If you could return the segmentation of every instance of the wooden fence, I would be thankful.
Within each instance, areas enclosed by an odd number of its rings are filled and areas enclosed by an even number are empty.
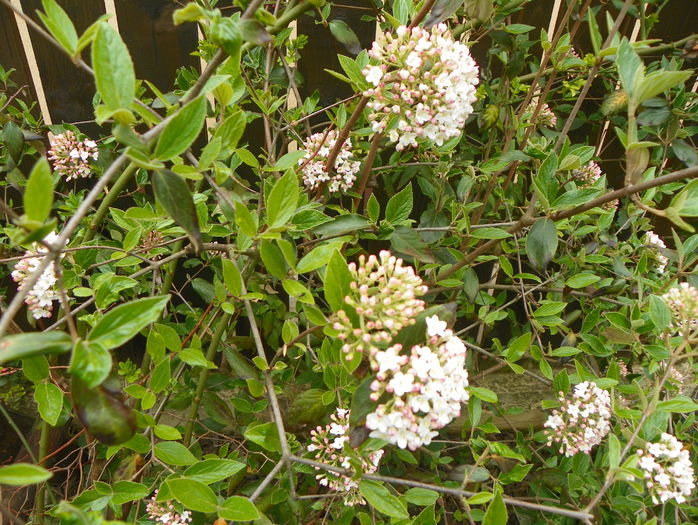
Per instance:
[[[172,0],[58,0],[73,20],[78,31],[82,31],[101,15],[111,14],[110,22],[118,28],[133,55],[137,77],[151,81],[164,92],[172,89],[177,68],[181,66],[200,68],[201,62],[190,53],[195,50],[199,36],[195,24],[172,25],[172,12],[183,3]],[[31,90],[31,99],[38,102],[37,108],[46,123],[79,123],[86,132],[97,132],[97,127],[91,124],[93,117],[92,99],[95,90],[93,81],[87,74],[77,69],[66,56],[30,28],[6,6],[0,4],[0,66],[16,69],[12,80]],[[309,16],[303,16],[298,22],[297,32],[307,35],[309,39],[298,68],[305,80],[301,90],[303,96],[319,88],[322,103],[329,103],[348,94],[348,87],[326,73],[325,68],[338,69],[337,54],[346,52],[334,40],[328,30]],[[675,41],[698,30],[698,0],[670,0],[661,13],[661,21],[653,30],[652,37],[668,41]],[[375,34],[374,24],[362,20],[362,16],[372,13],[372,2],[368,0],[341,0],[332,10],[333,16],[344,20],[354,29],[363,45],[368,48]],[[513,21],[547,29],[554,6],[563,7],[567,0],[536,0],[517,14]],[[37,9],[41,9],[41,0],[9,0],[13,4],[38,23]],[[489,45],[489,38],[484,38],[474,48],[474,55],[484,61]],[[233,9],[231,0],[218,2],[218,7],[225,11]],[[598,8],[615,10],[613,3],[598,0]],[[632,32],[632,19],[620,29],[628,37]]]

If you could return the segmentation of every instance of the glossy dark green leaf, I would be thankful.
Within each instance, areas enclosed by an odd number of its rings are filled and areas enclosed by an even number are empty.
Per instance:
[[[0,339],[0,365],[8,362],[42,355],[68,353],[72,347],[72,341],[69,335],[64,332],[54,331],[48,332],[36,332],[26,333],[8,336]]]
[[[170,170],[156,170],[152,175],[153,190],[156,198],[164,209],[187,234],[198,252],[201,248],[201,234],[196,210],[191,193],[183,178]]]
[[[169,295],[151,297],[134,300],[116,307],[102,317],[88,335],[88,341],[100,344],[107,350],[121,346],[135,336],[141,329],[154,322],[160,317],[162,311],[169,300]]]
[[[23,152],[25,140],[21,129],[11,121],[8,121],[3,128],[2,140],[11,158],[15,164],[19,163],[21,157]]]
[[[101,344],[87,341],[79,340],[75,345],[72,355],[69,372],[83,380],[88,388],[92,388],[97,386],[103,382],[110,373],[112,366],[112,358],[110,352],[104,348]]]

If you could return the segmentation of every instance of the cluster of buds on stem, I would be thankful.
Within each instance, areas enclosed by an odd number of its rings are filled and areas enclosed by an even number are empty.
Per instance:
[[[349,138],[345,140],[334,164],[334,173],[328,173],[325,166],[330,153],[336,144],[337,130],[330,130],[324,133],[315,133],[306,140],[303,147],[307,152],[305,156],[298,161],[301,168],[304,183],[307,188],[313,190],[325,182],[330,193],[336,193],[340,191],[346,191],[352,187],[360,168],[360,163],[352,158],[352,144]]]
[[[600,166],[595,161],[590,161],[589,163],[579,168],[572,170],[572,176],[580,183],[585,186],[590,186],[596,183],[602,176],[603,172]]]
[[[466,348],[463,342],[447,328],[447,324],[436,316],[426,318],[427,330],[427,345],[414,345],[408,353],[398,344],[383,350],[373,349],[370,356],[371,366],[377,377],[371,384],[371,399],[377,401],[387,393],[389,399],[377,407],[375,411],[367,416],[366,425],[372,431],[370,436],[383,439],[399,447],[414,450],[420,446],[429,444],[438,433],[437,429],[442,428],[460,414],[461,404],[469,399],[468,386],[468,375],[465,365]]]
[[[645,483],[654,504],[665,503],[671,499],[675,499],[677,503],[684,503],[692,493],[695,486],[694,470],[688,452],[680,441],[668,433],[663,433],[658,443],[648,443],[645,449],[639,449],[637,453],[639,457],[638,466],[644,473]]]
[[[694,329],[698,326],[698,290],[686,282],[682,282],[678,287],[671,288],[667,293],[662,296],[672,312],[674,319],[673,327],[678,331],[690,331]]]
[[[559,452],[572,457],[578,452],[589,452],[592,448],[600,443],[610,430],[611,406],[611,399],[609,393],[601,389],[593,383],[586,381],[575,386],[572,396],[568,400],[561,391],[559,397],[561,406],[559,410],[554,410],[545,423],[548,445],[559,443]]]
[[[67,181],[74,179],[89,177],[92,173],[89,162],[98,159],[98,151],[96,142],[88,139],[82,141],[77,139],[75,135],[72,131],[67,131],[57,135],[50,135],[49,139],[51,147],[48,152],[48,158],[51,162],[55,172]]]
[[[556,115],[548,105],[546,102],[542,104],[534,121],[533,117],[536,109],[539,103],[538,97],[534,97],[524,111],[523,120],[530,125],[538,125],[552,128],[556,126],[557,120]]]
[[[349,443],[349,424],[350,410],[338,408],[331,418],[331,423],[325,427],[319,426],[311,432],[311,443],[307,448],[308,452],[313,452],[315,460],[326,464],[347,469],[355,468],[358,459],[362,473],[370,474],[376,472],[380,461],[383,455],[383,450],[368,452],[357,451],[354,460],[344,452],[345,443]],[[359,491],[359,486],[357,481],[346,475],[330,471],[324,471],[316,476],[319,484],[337,492],[344,493],[344,503],[349,506],[366,503]],[[319,466],[315,470],[321,470]]]
[[[348,360],[352,359],[355,352],[365,352],[377,345],[385,345],[404,327],[414,323],[414,317],[424,310],[424,302],[417,298],[427,292],[427,288],[411,266],[403,266],[403,259],[395,258],[389,251],[383,250],[379,255],[360,256],[358,265],[352,262],[348,266],[353,279],[350,292],[345,298],[345,303],[353,312],[342,310],[337,311],[334,317],[333,328],[338,331],[337,337],[344,342],[342,348]],[[354,312],[359,321],[357,326],[352,320]]]
[[[438,24],[428,30],[418,27],[401,26],[396,29],[395,36],[389,33],[381,34],[368,52],[373,62],[363,70],[363,75],[373,87],[365,91],[364,95],[370,99],[368,106],[372,111],[369,117],[374,132],[386,132],[390,141],[396,143],[396,149],[401,150],[408,146],[416,147],[420,141],[428,141],[440,147],[446,140],[459,135],[473,109],[472,105],[476,100],[476,87],[478,83],[478,67],[471,55],[467,45],[455,40],[445,24]]]
[[[176,512],[174,506],[169,502],[165,504],[156,501],[158,491],[156,490],[146,505],[146,511],[150,520],[163,525],[186,525],[192,521],[191,513],[188,511],[184,511],[180,513]]]
[[[657,271],[663,274],[668,263],[668,259],[662,254],[661,250],[666,249],[666,246],[662,239],[652,231],[648,231],[645,236],[645,241],[649,246],[653,248],[656,253],[657,265]]]
[[[59,294],[55,287],[57,280],[54,263],[52,261],[43,272],[36,283],[26,296],[25,301],[35,319],[46,318],[50,317],[53,309],[53,301],[59,300]],[[36,271],[44,258],[39,254],[45,254],[49,251],[43,244],[35,243],[32,250],[27,250],[24,258],[17,262],[11,275],[13,280],[18,284],[18,289],[21,288],[25,279]],[[59,238],[53,231],[44,238],[44,243],[51,245]]]

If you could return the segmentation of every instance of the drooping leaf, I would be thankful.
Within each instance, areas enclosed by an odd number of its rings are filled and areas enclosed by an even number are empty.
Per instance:
[[[136,427],[134,410],[124,403],[123,396],[119,389],[119,380],[111,377],[95,388],[87,388],[86,384],[77,376],[73,376],[71,383],[71,390],[73,405],[81,422],[89,433],[99,441],[108,445],[118,445],[129,441],[134,435]]]
[[[98,343],[80,340],[75,345],[71,359],[70,369],[70,373],[82,379],[88,388],[96,387],[104,381],[110,373],[112,366],[112,360],[110,352]]]
[[[533,266],[540,270],[545,269],[554,256],[557,249],[558,241],[556,226],[554,222],[547,218],[536,221],[528,233],[526,239],[526,252]]]
[[[170,170],[156,170],[152,175],[152,181],[155,197],[169,215],[174,219],[177,224],[183,228],[197,251],[201,250],[201,234],[195,206],[189,189],[183,178]]]

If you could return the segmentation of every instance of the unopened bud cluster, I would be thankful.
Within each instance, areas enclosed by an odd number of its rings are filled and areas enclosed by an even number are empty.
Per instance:
[[[307,153],[299,162],[301,169],[304,183],[307,188],[313,190],[325,182],[330,193],[349,190],[353,185],[360,168],[360,163],[352,158],[352,144],[350,138],[346,139],[334,163],[334,173],[329,173],[325,168],[330,153],[336,144],[337,136],[336,130],[331,130],[326,133],[316,133],[307,138],[303,147]]]
[[[177,512],[171,503],[164,504],[156,501],[158,491],[156,490],[146,505],[146,511],[148,515],[148,518],[156,523],[164,525],[186,525],[192,521],[191,513],[188,511],[183,511],[181,514]]]
[[[428,289],[411,266],[403,266],[402,259],[397,258],[384,249],[378,255],[360,256],[358,264],[352,263],[348,265],[352,278],[350,293],[344,298],[345,302],[357,315],[359,322],[356,326],[346,311],[340,310],[335,314],[333,328],[339,332],[337,337],[344,342],[342,349],[348,359],[352,359],[355,352],[365,352],[377,345],[385,345],[404,327],[414,323],[414,317],[424,310],[424,302],[418,298],[426,293]]]
[[[46,318],[50,317],[53,307],[53,301],[59,300],[59,295],[55,287],[57,280],[54,264],[52,261],[43,272],[36,283],[26,296],[25,301],[30,311],[35,319]],[[35,243],[32,250],[27,250],[24,258],[17,262],[11,275],[13,280],[18,284],[20,290],[26,278],[36,271],[44,258],[39,254],[45,254],[49,251],[45,246],[39,243]],[[50,245],[56,241],[58,237],[53,231],[44,238],[44,242]]]
[[[673,327],[682,330],[692,330],[698,326],[698,290],[686,282],[682,282],[678,287],[671,288],[667,293],[663,295],[663,298],[672,311],[674,319]]]
[[[90,166],[90,159],[94,160],[98,160],[98,151],[96,142],[88,139],[83,141],[78,140],[72,131],[67,131],[57,135],[50,135],[49,139],[51,147],[48,152],[48,158],[51,162],[55,172],[67,181],[74,179],[88,177],[92,174],[92,170]]]
[[[473,109],[472,105],[476,100],[476,87],[478,83],[478,67],[465,44],[455,40],[445,24],[437,24],[429,30],[417,27],[398,26],[394,36],[389,33],[381,34],[368,52],[373,61],[363,71],[363,75],[372,86],[363,93],[370,100],[368,106],[372,111],[369,117],[374,132],[386,132],[390,141],[396,143],[396,149],[401,150],[408,146],[415,147],[422,141],[428,141],[439,146],[449,139],[459,135]]]
[[[652,231],[648,231],[645,236],[645,242],[653,248],[656,253],[657,266],[656,270],[660,273],[664,273],[666,267],[668,263],[668,259],[662,254],[661,250],[666,249],[666,246],[662,239]]]
[[[611,406],[610,394],[591,382],[585,381],[575,386],[571,398],[567,399],[561,391],[559,397],[561,406],[559,410],[554,410],[545,423],[548,445],[555,443],[559,444],[559,452],[572,457],[578,452],[589,452],[592,448],[600,443],[610,430]]]
[[[572,170],[572,176],[579,182],[584,185],[590,186],[597,182],[602,177],[603,173],[601,168],[595,161],[590,161],[588,164],[577,169]]]
[[[665,503],[673,498],[678,503],[684,503],[691,495],[695,487],[694,470],[690,459],[688,450],[674,436],[667,433],[663,433],[658,443],[648,443],[645,449],[639,449],[637,453],[639,457],[638,468],[644,472],[645,483],[654,504]]]
[[[338,408],[331,418],[331,423],[325,427],[319,426],[311,432],[311,444],[306,448],[310,452],[314,452],[314,460],[337,467],[352,470],[357,463],[352,464],[351,458],[343,452],[345,443],[349,443],[349,426],[350,410]],[[325,486],[334,491],[344,493],[344,503],[349,506],[366,503],[359,491],[359,486],[357,480],[343,474],[324,470],[315,477],[321,486]],[[380,461],[383,455],[383,449],[366,453],[356,451],[360,460],[362,473],[369,474],[376,472]],[[316,466],[316,470],[322,469]]]
[[[429,444],[441,428],[460,415],[461,404],[469,399],[468,386],[468,375],[465,365],[466,348],[463,342],[447,328],[447,324],[436,316],[426,318],[427,330],[427,345],[415,345],[407,353],[399,343],[384,350],[374,348],[370,356],[371,366],[377,377],[371,384],[371,399],[377,401],[386,393],[390,394],[388,401],[379,405],[366,419],[366,425],[372,432],[369,436],[385,440],[400,447],[414,450],[420,446]]]
[[[530,125],[536,125],[553,128],[557,124],[557,119],[555,114],[549,106],[545,103],[542,104],[534,120],[533,116],[539,103],[539,99],[536,97],[531,100],[523,115],[523,120]]]

